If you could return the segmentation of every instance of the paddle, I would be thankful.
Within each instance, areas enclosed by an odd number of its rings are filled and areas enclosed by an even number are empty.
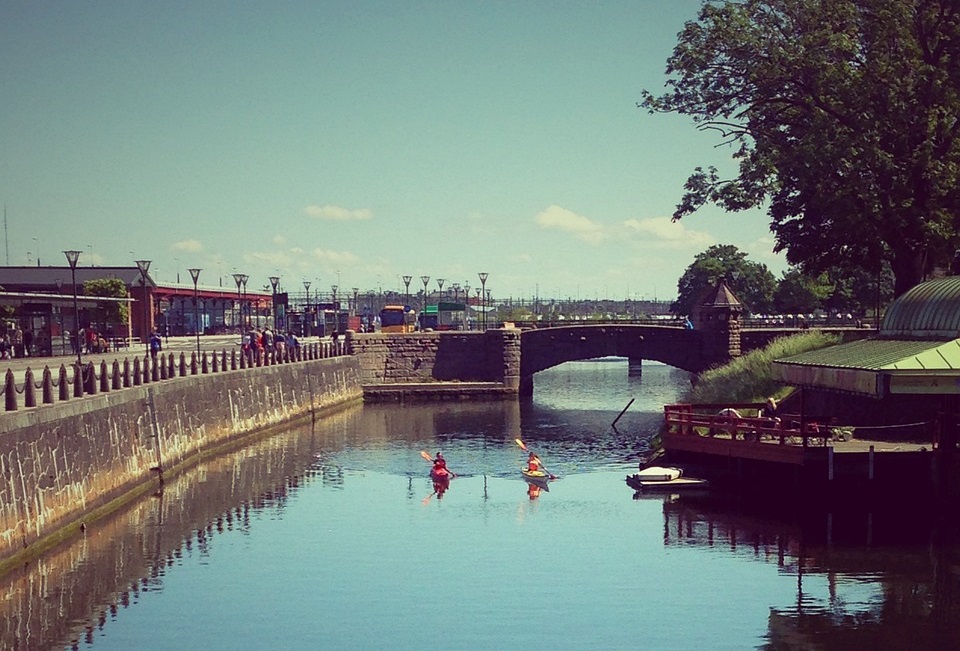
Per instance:
[[[434,458],[426,451],[421,451],[420,454],[424,459],[432,463],[434,462]],[[447,470],[451,479],[457,475],[447,467]]]
[[[530,453],[529,449],[520,438],[516,438],[515,440],[519,447],[526,452]],[[555,475],[551,474],[541,462],[540,467],[548,476],[548,478],[552,480],[557,478]]]

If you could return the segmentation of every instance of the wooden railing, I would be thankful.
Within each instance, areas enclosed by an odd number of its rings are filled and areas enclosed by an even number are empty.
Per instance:
[[[347,353],[343,342],[316,342],[291,349],[250,351],[232,350],[192,352],[187,356],[185,352],[160,354],[155,358],[147,355],[108,362],[62,365],[56,371],[45,365],[38,381],[32,368],[27,368],[19,380],[11,368],[6,370],[3,388],[5,412],[15,411],[21,408],[31,408],[146,384],[202,374],[218,373],[340,356]]]
[[[761,417],[757,415],[763,407],[763,403],[740,403],[736,404],[677,404],[664,406],[665,421],[668,433],[692,436],[721,437],[735,441],[768,442],[783,445],[792,444],[804,447],[814,446],[825,447],[832,434],[827,426],[813,419],[803,419],[799,414],[783,414],[775,419]]]

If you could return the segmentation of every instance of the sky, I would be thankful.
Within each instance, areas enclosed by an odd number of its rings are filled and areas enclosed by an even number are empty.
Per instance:
[[[479,287],[478,272],[487,272],[486,288],[493,298],[673,300],[678,280],[697,254],[716,244],[733,244],[780,277],[786,262],[774,253],[768,218],[762,210],[731,214],[710,205],[674,224],[670,218],[694,167],[713,165],[732,176],[731,150],[681,115],[652,115],[637,106],[642,90],[664,91],[665,65],[685,21],[695,19],[700,0],[558,1],[284,1],[0,1],[0,199],[5,209],[3,264],[64,265],[64,250],[81,250],[80,265],[113,266],[148,258],[154,280],[193,285],[187,268],[200,268],[200,286],[234,286],[232,273],[246,273],[249,287],[269,286],[269,276],[279,276],[282,291],[359,287],[360,291],[403,289],[402,276],[412,275],[411,292],[444,281]]]

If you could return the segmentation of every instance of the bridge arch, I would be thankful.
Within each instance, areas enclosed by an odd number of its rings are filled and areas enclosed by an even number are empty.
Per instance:
[[[529,395],[532,391],[534,374],[565,362],[614,356],[658,361],[690,372],[699,372],[716,362],[715,347],[710,345],[708,332],[668,326],[636,325],[575,325],[523,331],[521,338],[521,352],[520,375],[521,392]]]

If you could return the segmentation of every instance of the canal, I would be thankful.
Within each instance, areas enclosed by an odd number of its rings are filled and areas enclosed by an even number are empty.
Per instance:
[[[634,495],[624,482],[658,428],[664,404],[676,400],[689,381],[688,373],[657,364],[644,365],[642,375],[629,376],[626,359],[571,363],[538,374],[533,402],[361,406],[314,425],[303,425],[197,467],[167,483],[165,490],[87,527],[82,536],[0,580],[0,649],[63,649],[411,649],[437,647],[452,649],[937,649],[960,648],[960,556],[953,538],[917,505],[890,513],[865,513],[849,508],[787,514],[713,494]],[[525,456],[514,439],[521,438],[559,479],[537,494],[518,475]],[[441,495],[435,491],[420,451],[440,450],[457,476]],[[612,422],[632,398],[633,403],[614,428]]]

